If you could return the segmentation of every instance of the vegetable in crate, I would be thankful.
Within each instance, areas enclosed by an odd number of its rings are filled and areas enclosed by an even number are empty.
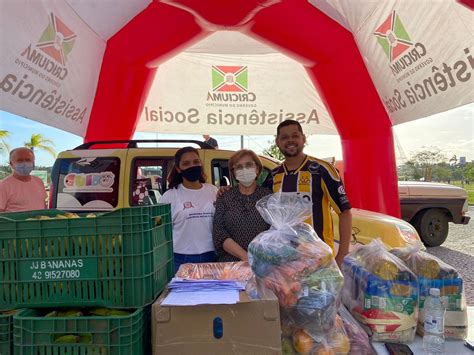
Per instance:
[[[312,227],[303,222],[311,215],[312,205],[301,196],[293,193],[279,193],[265,197],[257,202],[257,208],[267,223],[271,224],[271,228],[257,236],[248,246],[249,261],[257,280],[257,290],[261,290],[262,286],[274,292],[278,299],[281,308],[282,322],[283,328],[293,326],[315,337],[328,332],[333,327],[338,305],[338,294],[342,287],[343,281],[342,276],[336,264],[331,250],[316,234]]]
[[[343,302],[354,316],[372,336],[374,341],[398,341],[402,342],[413,341],[415,334],[416,323],[418,316],[418,281],[416,277],[403,263],[400,259],[388,252],[382,242],[376,240],[348,254],[344,260],[342,267],[344,278],[344,285],[342,293]]]

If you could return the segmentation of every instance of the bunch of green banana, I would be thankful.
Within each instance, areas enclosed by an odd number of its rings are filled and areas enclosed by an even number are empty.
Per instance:
[[[92,341],[92,334],[66,334],[62,335],[60,334],[55,337],[55,343],[60,343],[64,344],[69,343],[91,343]]]
[[[50,318],[55,317],[80,317],[84,315],[82,311],[76,309],[72,309],[70,310],[62,311],[54,310],[46,314],[44,317]]]

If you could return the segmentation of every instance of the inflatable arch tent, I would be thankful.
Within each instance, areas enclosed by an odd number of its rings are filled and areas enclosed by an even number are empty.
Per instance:
[[[94,4],[71,0],[24,3],[20,1],[3,3],[2,32],[17,30],[20,35],[15,40],[2,37],[2,48],[8,48],[2,56],[1,109],[25,116],[82,135],[86,141],[131,138],[139,124],[155,78],[162,75],[160,67],[172,57],[218,31],[244,34],[292,58],[303,66],[340,135],[343,149],[346,188],[353,206],[399,216],[399,205],[392,125],[423,117],[474,101],[471,76],[474,68],[471,1],[415,2],[398,0],[372,1],[300,0],[147,0],[111,1]],[[235,81],[241,66],[225,66],[236,92],[247,86],[247,76]],[[49,95],[36,88],[51,85]],[[208,127],[200,131],[199,126],[193,128],[196,133],[210,133]],[[183,85],[193,85],[192,75]],[[188,98],[184,95],[178,99],[184,104]],[[153,128],[160,131],[159,121]],[[271,127],[273,134],[276,124]]]

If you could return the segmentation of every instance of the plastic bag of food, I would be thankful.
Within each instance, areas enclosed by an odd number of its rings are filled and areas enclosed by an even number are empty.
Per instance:
[[[345,307],[342,304],[338,311],[338,314],[343,323],[346,333],[349,339],[350,345],[350,350],[349,354],[354,355],[364,354],[365,355],[375,355],[377,354],[371,343],[369,338],[367,334],[364,330]]]
[[[361,247],[345,257],[342,267],[344,278],[344,286],[342,292],[342,301],[371,337],[374,341],[410,342],[414,339],[418,315],[418,282],[416,277],[402,261],[388,251],[380,240],[375,240],[369,244]]]
[[[253,275],[252,271],[248,263],[240,261],[241,262],[231,262],[209,263],[192,263],[182,264],[177,272],[176,277],[188,279],[206,279],[225,280],[248,281]]]
[[[338,316],[336,316],[334,327],[329,333],[322,336],[316,337],[312,335],[304,329],[298,328],[293,328],[290,334],[283,334],[282,339],[282,352],[284,355],[289,354],[336,355],[350,354],[351,344],[349,337],[345,329],[342,319]],[[372,353],[366,353],[370,355]]]
[[[338,295],[343,283],[343,279],[339,269],[336,264],[331,250],[316,234],[313,228],[304,222],[312,214],[312,204],[299,194],[279,193],[273,195],[269,195],[258,201],[256,206],[264,219],[271,225],[270,229],[258,235],[248,246],[249,262],[256,276],[257,288],[262,287],[270,289],[277,297],[280,305],[282,321],[286,325],[302,329],[313,336],[328,332],[333,328],[339,302]]]
[[[424,327],[424,303],[429,294],[429,288],[436,288],[440,290],[441,300],[446,308],[445,327],[445,335],[447,339],[464,339],[467,335],[467,312],[464,294],[463,281],[456,269],[442,261],[436,257],[422,250],[420,246],[416,245],[411,245],[404,248],[396,248],[389,251],[402,260],[418,278],[419,288],[419,306],[420,312],[418,324],[418,333],[422,335]]]

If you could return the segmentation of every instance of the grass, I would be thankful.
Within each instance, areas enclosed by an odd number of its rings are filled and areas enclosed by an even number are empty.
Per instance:
[[[464,187],[463,187],[468,193],[468,204],[470,205],[474,205],[474,182],[469,183],[471,184],[464,184]],[[450,183],[453,185],[461,187],[461,182],[458,181]]]

